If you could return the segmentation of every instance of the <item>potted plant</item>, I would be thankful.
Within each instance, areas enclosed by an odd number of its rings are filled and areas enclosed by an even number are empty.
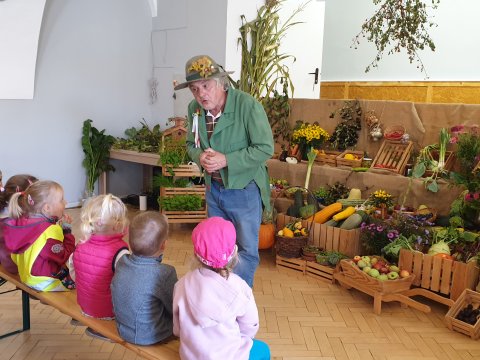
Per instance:
[[[158,199],[159,206],[162,211],[198,211],[202,209],[203,205],[203,200],[200,195],[192,194],[182,194],[184,195],[166,196],[160,196]]]
[[[105,129],[100,131],[91,125],[93,121],[90,119],[88,119],[83,122],[81,145],[85,156],[82,164],[86,171],[86,185],[85,194],[87,198],[93,196],[94,194],[95,183],[103,172],[110,171],[114,171],[115,169],[109,162],[110,149],[115,141],[115,137],[105,134]]]

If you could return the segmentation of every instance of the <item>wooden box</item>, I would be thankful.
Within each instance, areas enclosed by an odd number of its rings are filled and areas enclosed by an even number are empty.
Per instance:
[[[300,258],[285,258],[278,255],[276,257],[276,266],[279,268],[288,270],[300,274],[305,274],[306,262],[306,261]]]
[[[449,329],[455,331],[462,333],[469,336],[476,341],[480,336],[480,319],[473,325],[457,319],[456,318],[460,311],[466,307],[467,305],[472,304],[474,310],[480,307],[480,293],[469,289],[465,289],[457,300],[447,313],[445,317],[445,321]]]
[[[174,168],[170,167],[172,166],[167,164],[166,165],[162,165],[162,175],[166,176],[187,177],[199,177],[203,176],[203,175],[198,166],[195,162],[191,164],[179,165],[178,167]],[[173,175],[171,174],[169,170],[173,171]]]
[[[320,165],[326,165],[334,167],[336,167],[337,163],[337,157],[342,153],[338,151],[329,151],[331,150],[320,152],[323,150],[320,150],[315,159],[315,162]]]
[[[308,244],[316,246],[326,251],[338,251],[349,257],[352,257],[356,255],[362,255],[362,248],[360,238],[360,229],[347,230],[334,227],[323,224],[313,223],[303,220],[302,222],[304,226],[310,229]],[[286,224],[294,220],[294,218],[283,214],[277,214],[277,230],[281,229]]]
[[[479,274],[479,268],[475,261],[465,263],[428,255],[418,252],[414,252],[402,249],[400,252],[399,267],[408,271],[416,275],[413,285],[429,291],[450,297],[450,301],[440,301],[451,307],[456,299],[457,300],[465,289],[474,289],[478,282]],[[417,292],[417,294],[431,298],[438,301],[442,299],[435,297],[430,297],[428,292]]]
[[[363,151],[346,150],[337,156],[336,160],[337,166],[357,167],[361,167],[363,159],[364,153]],[[345,154],[351,154],[353,155],[357,158],[353,160],[345,159]]]
[[[454,153],[451,151],[446,151],[445,156],[445,160],[444,169],[447,171],[453,170],[452,169],[454,165],[455,159]],[[436,151],[432,151],[432,155],[434,159],[434,160],[438,160],[439,155],[439,151],[435,150]],[[429,177],[432,175],[432,171],[427,169],[424,174],[423,177]]]
[[[306,264],[305,275],[313,277],[319,280],[325,280],[331,283],[335,282],[334,281],[334,273],[340,269],[337,267],[333,267],[322,265],[312,261],[307,261]]]
[[[200,185],[198,186],[182,188],[168,188],[162,187],[160,190],[160,196],[164,197],[180,195],[194,194],[198,195],[202,197],[204,203],[203,208],[197,211],[168,211],[160,209],[161,213],[165,214],[168,218],[169,223],[198,223],[207,217],[207,208],[205,202],[205,187]]]
[[[387,140],[384,140],[371,166],[371,169],[378,169],[385,170],[403,175],[408,161],[410,157],[413,147],[413,142],[410,141],[404,144],[404,143]]]

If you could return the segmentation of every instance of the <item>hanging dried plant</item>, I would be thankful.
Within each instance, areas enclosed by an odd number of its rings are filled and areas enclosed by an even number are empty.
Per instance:
[[[435,10],[438,6],[440,0],[373,0],[373,3],[380,6],[376,13],[362,25],[362,29],[353,40],[351,47],[357,48],[360,43],[361,38],[366,37],[368,41],[374,43],[377,49],[377,53],[373,61],[366,67],[365,72],[369,72],[372,67],[377,67],[385,52],[389,55],[400,52],[402,48],[406,50],[410,63],[417,62],[417,67],[428,78],[427,72],[418,52],[429,47],[431,51],[435,51],[435,45],[428,32],[429,29],[437,25],[430,20],[431,18],[426,11],[430,8]]]

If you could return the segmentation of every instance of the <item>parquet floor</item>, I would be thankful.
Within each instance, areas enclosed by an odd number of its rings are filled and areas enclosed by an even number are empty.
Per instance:
[[[270,344],[273,360],[368,360],[372,359],[405,360],[421,359],[428,360],[480,359],[480,343],[446,328],[443,321],[447,308],[431,302],[432,312],[428,314],[402,307],[397,303],[387,303],[382,306],[382,313],[379,317],[373,313],[373,299],[355,290],[346,290],[338,286],[276,268],[273,254],[269,251],[261,251],[261,265],[256,273],[254,291],[261,321],[261,327],[257,337]],[[96,340],[84,335],[84,327],[70,325],[69,318],[48,306],[31,300],[31,315],[32,327],[30,331],[0,340],[0,360],[95,359],[141,359],[132,352],[119,345]],[[193,225],[177,225],[172,226],[170,239],[164,260],[175,266],[180,277],[188,270],[191,253],[190,235]],[[15,292],[0,296],[0,334],[21,327],[21,312],[20,293]],[[69,210],[73,218],[78,218],[78,210]],[[12,286],[8,284],[0,287],[0,291]]]

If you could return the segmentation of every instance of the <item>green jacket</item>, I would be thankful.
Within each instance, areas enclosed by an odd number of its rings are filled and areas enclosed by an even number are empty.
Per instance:
[[[254,180],[260,189],[263,204],[268,210],[270,206],[270,192],[269,177],[266,162],[273,155],[274,147],[272,131],[266,115],[262,105],[247,93],[231,88],[228,92],[224,110],[209,141],[206,130],[204,109],[194,100],[188,105],[188,129],[186,142],[189,156],[201,168],[199,158],[201,153],[209,147],[226,155],[227,161],[227,167],[219,170],[226,189],[243,189],[250,181]],[[193,113],[199,113],[198,119],[200,147],[195,149],[195,135],[192,131]],[[206,185],[211,186],[211,176],[205,172]]]

